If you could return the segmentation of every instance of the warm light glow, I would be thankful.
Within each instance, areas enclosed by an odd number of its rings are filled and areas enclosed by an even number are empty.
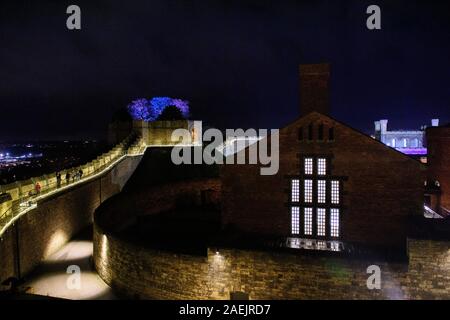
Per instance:
[[[64,245],[69,239],[67,235],[64,231],[59,229],[55,232],[54,232],[49,241],[45,250],[44,257],[46,258],[53,254],[54,253]]]
[[[46,261],[51,262],[55,262],[59,260],[64,257],[66,259],[75,260],[92,257],[93,246],[92,242],[88,241],[71,241],[65,246],[55,254],[49,257]]]

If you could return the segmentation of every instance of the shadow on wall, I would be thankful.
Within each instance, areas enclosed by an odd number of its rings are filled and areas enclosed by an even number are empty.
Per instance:
[[[174,165],[171,159],[171,155],[172,147],[160,147],[158,148],[149,148],[147,149],[141,162],[136,170],[124,188],[124,192],[133,191],[137,191],[143,188],[180,181],[185,181],[194,179],[219,178],[219,169],[217,165],[208,165],[204,164],[192,165]],[[200,147],[191,147],[191,154],[193,154],[195,148],[202,148]]]

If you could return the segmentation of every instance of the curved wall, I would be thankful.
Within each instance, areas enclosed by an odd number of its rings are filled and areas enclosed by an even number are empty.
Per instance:
[[[379,261],[366,261],[333,257],[321,257],[296,254],[232,249],[210,248],[206,257],[173,253],[143,248],[105,232],[95,224],[94,233],[94,260],[99,276],[118,293],[130,298],[141,299],[230,299],[230,293],[238,291],[247,293],[250,299],[450,299],[450,278],[447,273],[450,267],[449,244],[426,241],[410,241],[409,245],[412,258],[411,263],[390,263]],[[367,269],[369,265],[378,265],[382,271],[381,290],[368,290],[366,283],[368,278]]]
[[[118,293],[130,298],[145,299],[230,299],[230,293],[238,291],[247,293],[250,299],[365,299],[450,298],[450,243],[445,242],[409,240],[409,263],[357,259],[333,255],[306,254],[300,251],[292,252],[278,252],[215,248],[209,248],[206,256],[177,254],[165,251],[146,248],[121,237],[119,231],[125,226],[135,222],[134,214],[154,214],[171,209],[180,195],[189,194],[197,198],[202,190],[213,190],[216,194],[220,189],[220,181],[213,179],[176,183],[142,191],[137,194],[129,194],[121,201],[108,201],[95,213],[94,228],[94,262],[100,277]],[[366,283],[369,276],[366,270],[371,264],[381,267],[381,290],[368,290]]]

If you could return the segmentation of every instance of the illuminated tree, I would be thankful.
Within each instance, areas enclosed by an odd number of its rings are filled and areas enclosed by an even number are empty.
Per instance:
[[[127,106],[128,111],[132,118],[136,120],[153,121],[157,120],[166,108],[170,106],[175,107],[181,115],[181,119],[189,118],[189,102],[185,100],[178,99],[174,99],[169,97],[155,97],[149,100],[143,98],[135,100]],[[172,117],[179,117],[179,114],[175,114],[176,111],[172,110],[169,114],[171,118]]]
[[[185,100],[177,99],[172,99],[172,105],[176,106],[181,112],[184,118],[189,118],[190,115],[189,102]]]
[[[184,117],[180,109],[177,107],[173,105],[171,105],[166,107],[165,107],[161,114],[158,116],[157,120],[182,120],[185,118]]]
[[[127,107],[127,108],[130,114],[134,120],[139,120],[150,121],[150,105],[148,100],[146,99],[139,99],[132,101]]]

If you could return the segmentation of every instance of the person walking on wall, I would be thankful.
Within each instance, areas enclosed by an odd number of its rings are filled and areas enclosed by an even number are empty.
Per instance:
[[[78,172],[79,177],[80,181],[83,175],[83,170],[80,168]]]
[[[70,182],[70,172],[67,172],[65,176],[66,184],[69,184]]]
[[[59,172],[56,173],[57,184],[57,188],[60,188],[61,186],[61,173]]]
[[[36,195],[39,195],[41,191],[41,186],[39,182],[38,181],[35,185],[35,191]]]

